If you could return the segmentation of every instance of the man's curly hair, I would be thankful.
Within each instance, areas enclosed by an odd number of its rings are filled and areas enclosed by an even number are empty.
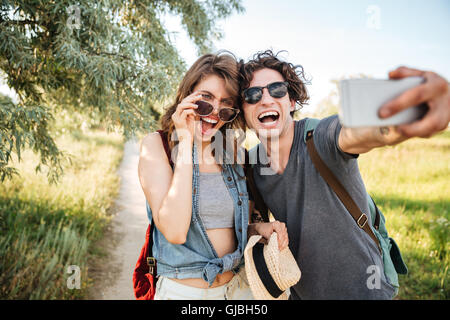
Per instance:
[[[289,84],[288,87],[289,98],[295,101],[297,106],[295,110],[291,112],[291,116],[293,116],[295,112],[303,107],[303,105],[308,104],[309,96],[305,85],[310,83],[305,77],[303,67],[300,65],[294,65],[277,58],[281,51],[275,54],[270,50],[265,51],[256,53],[251,60],[245,63],[241,60],[239,64],[240,76],[240,82],[241,102],[244,101],[242,94],[244,90],[248,88],[253,78],[254,72],[266,68],[272,69],[278,71]]]

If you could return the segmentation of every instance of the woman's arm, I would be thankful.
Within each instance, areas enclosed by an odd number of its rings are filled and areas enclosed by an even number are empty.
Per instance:
[[[192,211],[192,176],[193,172],[192,159],[192,142],[188,139],[182,140],[178,145],[178,153],[173,173],[169,164],[159,133],[153,133],[148,135],[142,140],[139,160],[138,171],[140,182],[146,198],[152,210],[153,218],[155,225],[170,243],[181,244],[185,242],[191,219]]]
[[[171,117],[175,128],[178,139],[177,152],[171,151],[177,154],[177,158],[174,162],[174,171],[172,171],[159,134],[157,133],[147,135],[142,141],[138,169],[139,177],[144,193],[152,211],[154,221],[156,226],[169,242],[175,244],[183,244],[186,240],[192,214],[192,182],[193,170],[192,155],[195,119],[195,110],[198,106],[194,102],[202,97],[200,93],[196,91],[185,98],[180,102]]]

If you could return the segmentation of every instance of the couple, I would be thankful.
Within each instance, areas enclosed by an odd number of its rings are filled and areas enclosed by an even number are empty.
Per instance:
[[[383,269],[383,262],[377,247],[366,233],[357,227],[338,198],[316,171],[307,152],[303,136],[305,121],[293,121],[293,115],[297,105],[303,105],[308,99],[302,68],[283,61],[270,51],[257,54],[247,63],[239,62],[229,53],[207,54],[199,58],[187,72],[179,87],[174,104],[168,108],[161,120],[161,130],[142,139],[139,164],[139,177],[155,227],[153,254],[158,262],[158,276],[155,299],[253,299],[245,276],[243,254],[249,235],[260,234],[267,240],[276,231],[280,251],[289,246],[302,272],[301,280],[290,289],[290,299],[392,299],[395,289],[381,272],[381,287],[371,290],[367,285],[367,268],[373,264]],[[364,186],[357,164],[358,154],[367,152],[374,148],[399,143],[411,137],[427,137],[446,128],[450,118],[450,103],[447,82],[435,73],[401,67],[390,73],[390,79],[421,75],[426,79],[425,83],[406,92],[380,109],[380,116],[386,117],[411,106],[426,102],[430,110],[421,120],[394,128],[342,128],[336,115],[321,120],[314,131],[314,142],[321,157],[349,192],[359,207],[368,212],[368,205]],[[257,163],[253,168],[255,183],[276,220],[268,223],[253,223],[252,216],[254,204],[247,190],[244,168],[236,158],[242,138],[240,134],[247,127],[254,130],[262,142],[259,146],[269,159],[273,174],[263,174],[263,164]],[[212,147],[212,141],[224,138],[223,150]],[[277,148],[271,148],[271,141],[277,140]],[[238,134],[230,135],[231,128]]]

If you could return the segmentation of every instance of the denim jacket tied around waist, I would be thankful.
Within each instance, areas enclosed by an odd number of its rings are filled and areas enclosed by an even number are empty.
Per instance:
[[[153,235],[153,254],[157,261],[157,274],[165,277],[182,279],[189,278],[202,278],[211,286],[217,275],[229,271],[236,273],[244,263],[243,252],[247,242],[247,232],[249,213],[248,195],[244,171],[241,165],[231,165],[232,161],[227,161],[223,164],[222,175],[225,184],[233,200],[234,208],[234,225],[236,237],[238,243],[236,251],[219,258],[213,246],[208,237],[199,212],[199,171],[197,147],[194,142],[192,157],[193,157],[192,212],[190,227],[184,244],[173,244],[167,241],[163,234],[155,227]],[[151,222],[152,212],[147,202],[147,215]]]

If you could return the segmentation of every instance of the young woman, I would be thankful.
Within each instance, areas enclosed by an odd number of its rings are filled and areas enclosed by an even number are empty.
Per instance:
[[[249,219],[249,203],[243,167],[233,162],[235,150],[227,150],[228,144],[223,142],[225,137],[230,138],[229,129],[243,129],[243,120],[239,116],[239,90],[237,61],[233,56],[226,53],[204,55],[199,58],[187,72],[179,87],[174,105],[168,108],[161,121],[162,130],[148,135],[142,140],[139,164],[139,177],[148,205],[148,212],[155,224],[153,253],[157,261],[158,280],[155,299],[253,299],[243,269],[243,253],[247,240],[247,231]],[[280,247],[287,247],[287,233],[283,223],[261,224],[257,232],[268,238],[274,230],[278,233]],[[165,148],[169,150],[170,160]]]

